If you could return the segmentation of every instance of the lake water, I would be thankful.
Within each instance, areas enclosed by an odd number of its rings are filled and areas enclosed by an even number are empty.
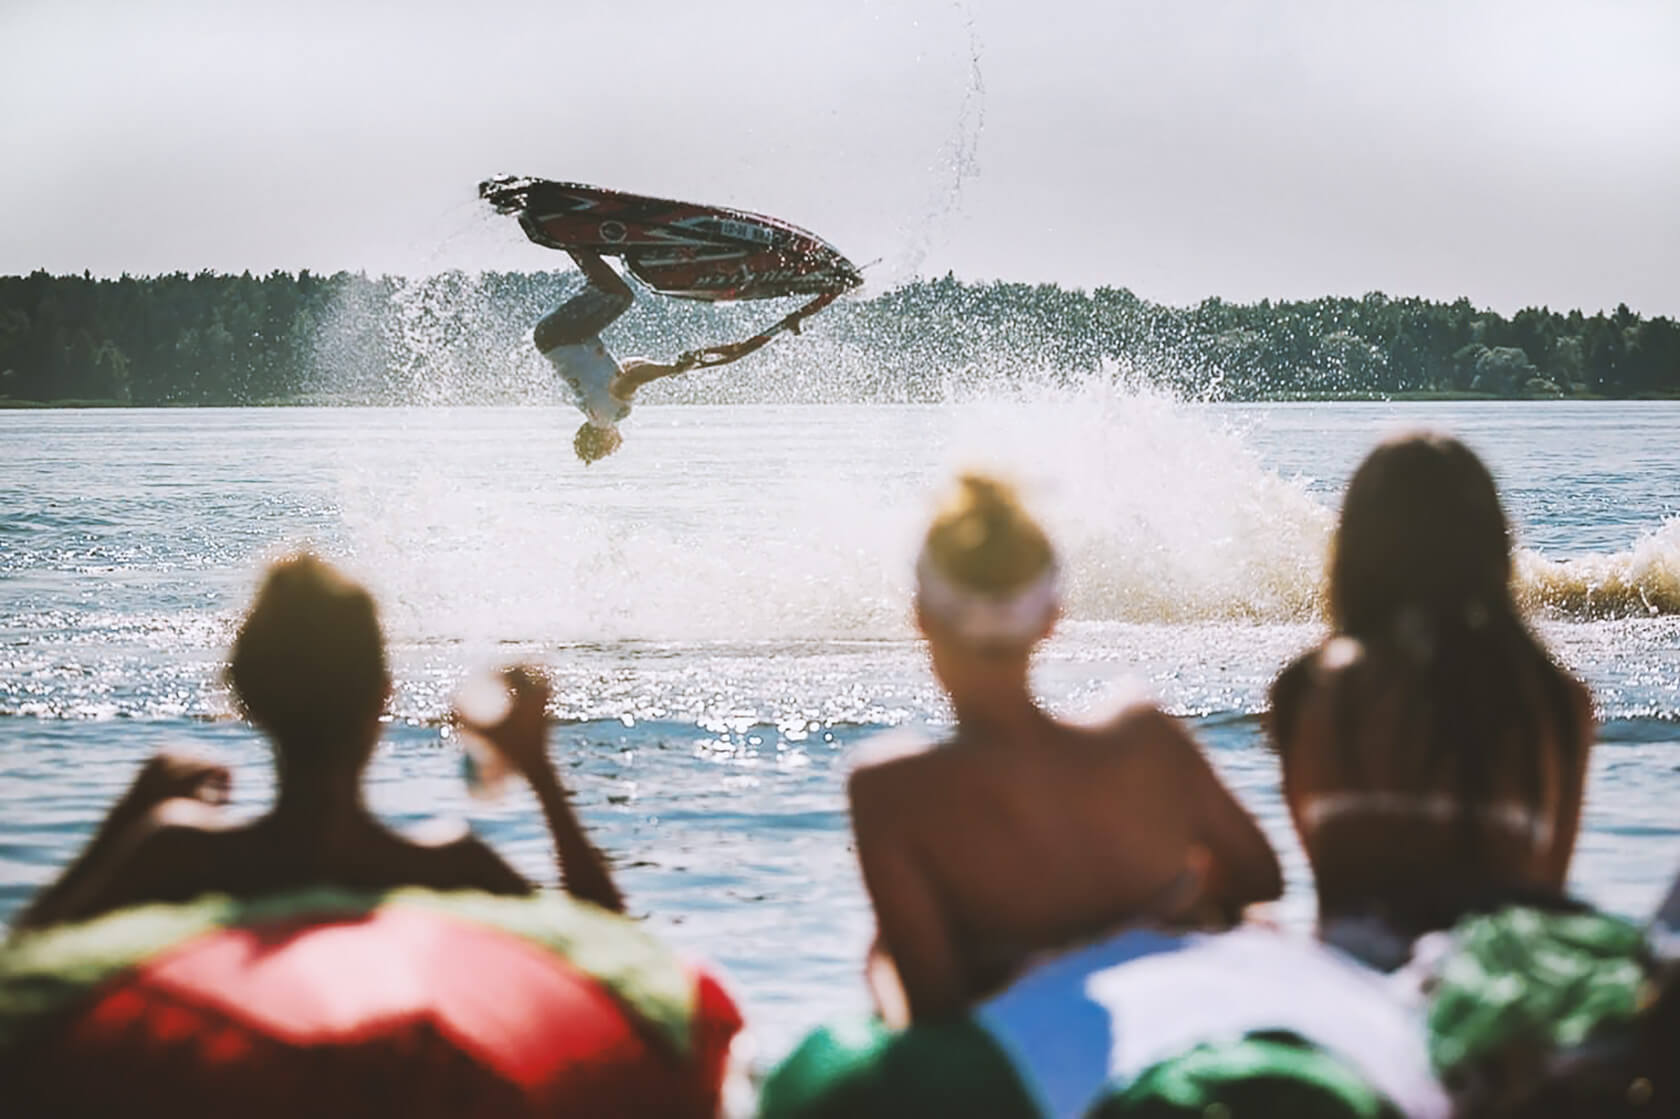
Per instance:
[[[220,659],[265,558],[309,542],[369,583],[381,602],[399,680],[385,745],[370,774],[370,800],[394,824],[463,815],[528,875],[551,876],[546,836],[527,795],[484,806],[463,796],[456,752],[439,727],[451,690],[472,667],[519,658],[545,661],[556,676],[554,748],[592,834],[614,855],[634,908],[675,941],[721,964],[744,1001],[761,1057],[776,1057],[811,1023],[864,1006],[857,966],[872,929],[851,854],[842,790],[847,751],[882,726],[948,718],[908,619],[910,562],[939,484],[964,465],[993,466],[1018,479],[1061,545],[1071,580],[1066,619],[1037,662],[1036,685],[1053,707],[1073,712],[1132,677],[1186,717],[1286,857],[1285,920],[1307,923],[1311,885],[1281,809],[1275,765],[1258,731],[1266,685],[1281,663],[1318,638],[1322,561],[1340,486],[1375,438],[1398,427],[1430,424],[1459,434],[1484,455],[1502,483],[1522,547],[1518,590],[1556,654],[1592,685],[1604,718],[1573,882],[1584,896],[1627,913],[1648,911],[1680,859],[1680,404],[1532,403],[1197,406],[1100,378],[1085,384],[941,406],[642,407],[628,423],[625,450],[586,470],[568,449],[576,415],[558,408],[368,410],[330,409],[0,412],[0,919],[12,912],[76,850],[143,757],[165,744],[215,750],[236,767],[236,805],[258,812],[271,791],[266,752],[258,736],[228,716]]]

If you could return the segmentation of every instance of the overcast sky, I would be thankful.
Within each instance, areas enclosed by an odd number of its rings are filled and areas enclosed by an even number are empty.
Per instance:
[[[0,0],[0,272],[336,269],[420,273],[455,267],[535,269],[562,265],[476,201],[475,182],[495,171],[543,175],[768,212],[815,230],[869,270],[874,290],[919,274],[1118,286],[1170,303],[1386,292],[1472,300],[1508,311],[1533,303],[1680,315],[1680,0],[974,0],[970,4],[911,0],[499,0],[493,4],[292,0],[263,6],[210,0]]]

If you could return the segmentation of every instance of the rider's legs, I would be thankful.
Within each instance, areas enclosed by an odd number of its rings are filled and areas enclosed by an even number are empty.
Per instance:
[[[560,346],[581,344],[594,339],[627,310],[634,300],[628,289],[619,292],[605,291],[591,284],[537,323],[533,332],[533,339],[538,350],[544,354]]]

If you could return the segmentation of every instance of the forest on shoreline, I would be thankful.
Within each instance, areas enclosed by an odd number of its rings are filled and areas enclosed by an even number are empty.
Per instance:
[[[804,339],[777,341],[773,362],[761,354],[727,370],[660,384],[656,400],[921,401],[1024,378],[1071,379],[1113,367],[1200,399],[1233,401],[1357,397],[1631,398],[1680,396],[1680,325],[1668,317],[1641,317],[1622,305],[1609,314],[1529,308],[1507,317],[1462,299],[1449,303],[1382,295],[1242,304],[1210,299],[1188,309],[1152,304],[1123,289],[1068,290],[1051,284],[969,283],[946,276],[839,303],[808,324]],[[306,272],[232,275],[207,272],[113,279],[36,274],[0,277],[0,406],[32,403],[166,405],[501,403],[555,399],[553,379],[529,342],[529,326],[575,288],[575,273],[449,273],[415,279]],[[762,304],[707,305],[647,296],[607,336],[616,353],[661,356],[749,335],[784,312]]]

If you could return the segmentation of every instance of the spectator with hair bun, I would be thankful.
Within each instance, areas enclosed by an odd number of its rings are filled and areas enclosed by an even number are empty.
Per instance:
[[[957,721],[950,740],[937,746],[889,740],[876,744],[850,779],[849,794],[859,860],[880,932],[869,972],[878,1003],[888,1022],[952,1015],[1007,984],[1035,955],[1077,943],[1141,918],[1182,919],[1212,909],[1232,915],[1245,904],[1275,898],[1283,887],[1277,858],[1254,820],[1224,787],[1182,725],[1149,703],[1135,702],[1103,721],[1087,725],[1054,719],[1035,702],[1028,681],[1031,652],[1051,632],[1060,608],[1060,571],[1053,547],[1008,486],[989,478],[968,474],[932,522],[917,566],[916,619],[927,640],[934,674],[949,696]]]

